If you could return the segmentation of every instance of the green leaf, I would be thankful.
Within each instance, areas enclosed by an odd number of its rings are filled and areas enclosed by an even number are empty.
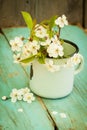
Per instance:
[[[49,20],[44,20],[39,24],[44,25],[42,24],[48,25],[49,24]]]
[[[28,63],[34,60],[35,56],[36,55],[32,56],[28,58],[21,60],[19,61],[23,63]]]
[[[57,17],[58,16],[54,16],[50,19],[48,31],[50,37],[52,37],[53,34],[54,36],[54,31],[52,30],[55,25],[55,21]]]
[[[23,11],[21,12],[25,22],[30,30],[31,29],[33,28],[33,23],[31,15],[27,12]]]
[[[37,22],[35,18],[33,21],[33,26],[34,28]]]
[[[38,59],[39,63],[44,64],[45,64],[45,57],[46,57],[43,53],[39,52],[38,55]]]
[[[57,16],[53,16],[50,20],[49,26],[51,30],[55,24],[55,19],[56,21]]]
[[[39,63],[44,64],[45,62],[45,58],[43,57],[39,57],[38,59]]]

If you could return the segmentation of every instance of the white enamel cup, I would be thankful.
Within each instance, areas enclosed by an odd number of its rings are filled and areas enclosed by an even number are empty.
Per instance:
[[[83,57],[81,54],[81,64],[80,62],[76,68],[76,66],[64,67],[59,71],[53,72],[49,72],[46,68],[44,64],[41,64],[37,62],[38,61],[33,62],[33,75],[31,79],[30,80],[30,87],[33,92],[37,95],[41,96],[42,97],[54,99],[56,98],[60,98],[64,97],[68,95],[72,92],[73,88],[74,79],[74,75],[79,73],[82,70],[84,62]],[[65,64],[68,59],[72,57],[76,52],[77,54],[79,50],[77,45],[69,41],[65,40],[63,41],[65,41],[64,46],[65,53],[65,57],[69,57],[68,58],[58,59],[54,59],[55,64],[61,65]]]

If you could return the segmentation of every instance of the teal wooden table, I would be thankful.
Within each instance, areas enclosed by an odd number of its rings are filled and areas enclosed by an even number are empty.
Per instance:
[[[5,101],[1,99],[3,95],[9,96],[13,88],[17,88],[17,89],[29,86],[29,77],[28,68],[22,66],[18,64],[14,64],[13,61],[13,55],[10,47],[9,40],[13,39],[16,36],[24,35],[26,38],[28,35],[28,29],[23,27],[19,28],[2,28],[2,30],[0,34],[0,130],[87,130],[87,35],[83,30],[76,26],[67,26],[62,30],[61,35],[62,38],[72,41],[76,43],[80,49],[80,53],[83,55],[85,63],[84,68],[82,72],[75,76],[74,84],[74,88],[71,94],[65,98],[52,100],[50,99],[46,99],[39,97],[35,95],[35,101],[30,104],[27,103],[22,101],[19,101],[15,103],[12,103],[10,99]],[[23,109],[23,112],[18,112],[18,108],[19,109]]]

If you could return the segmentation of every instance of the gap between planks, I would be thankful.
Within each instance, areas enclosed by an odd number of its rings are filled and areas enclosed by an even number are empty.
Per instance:
[[[38,96],[37,98],[40,103],[45,111],[46,111],[48,119],[50,120],[54,128],[54,130],[59,130],[56,124],[56,123],[52,117],[48,109],[41,98]]]

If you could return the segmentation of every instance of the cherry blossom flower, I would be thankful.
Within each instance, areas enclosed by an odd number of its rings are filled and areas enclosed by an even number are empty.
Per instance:
[[[70,57],[68,61],[67,59],[67,63],[66,66],[69,67],[76,65],[78,65],[81,61],[81,56],[78,52],[77,54],[74,54],[71,58]]]
[[[38,38],[43,38],[47,36],[47,31],[44,27],[40,25],[36,25],[35,34]]]
[[[21,95],[24,95],[30,92],[30,89],[28,87],[20,89],[21,93],[23,94]]]
[[[51,38],[51,42],[58,45],[61,45],[61,43],[57,36],[55,35]]]
[[[18,89],[13,89],[10,95],[11,99],[12,102],[16,102],[18,100],[22,100],[22,98],[21,91],[17,90]]]
[[[12,49],[12,51],[20,51],[22,46],[23,46],[23,41],[21,37],[15,37],[14,40],[10,40],[10,44]]]
[[[30,43],[29,42],[25,44],[22,48],[21,56],[22,58],[23,59],[28,57],[31,56]]]
[[[55,65],[53,64],[53,60],[49,60],[48,63],[46,60],[45,66],[47,67],[48,71],[52,72],[59,71],[60,70],[60,66],[59,65]]]
[[[40,47],[40,46],[36,40],[33,40],[30,44],[29,48],[30,48],[32,54],[35,55],[36,55]]]
[[[17,101],[21,101],[22,100],[28,102],[26,103],[30,103],[35,100],[35,98],[33,94],[34,93],[31,93],[29,88],[27,86],[26,88],[16,89],[17,88],[12,89],[12,92],[10,93],[10,97],[2,96],[2,100],[6,100],[11,99],[11,102],[15,103]],[[22,110],[20,109],[17,110],[20,112],[22,112]]]
[[[47,36],[45,41],[41,41],[40,44],[40,45],[45,46],[46,46],[50,45],[51,41],[52,40],[48,37]]]
[[[62,57],[64,55],[63,48],[62,46],[57,44],[51,43],[47,49],[47,51],[50,57],[52,57],[57,58],[58,56]]]
[[[23,100],[27,102],[28,103],[30,103],[35,100],[35,96],[34,98],[33,93],[28,93],[24,95]]]
[[[57,26],[58,24],[61,29],[62,27],[63,29],[64,25],[68,25],[68,22],[65,15],[62,15],[62,17],[58,17],[55,21],[55,23]]]
[[[73,58],[72,56],[71,58],[71,62],[75,65],[79,64],[81,61],[81,56],[78,52],[78,54],[74,54]]]

